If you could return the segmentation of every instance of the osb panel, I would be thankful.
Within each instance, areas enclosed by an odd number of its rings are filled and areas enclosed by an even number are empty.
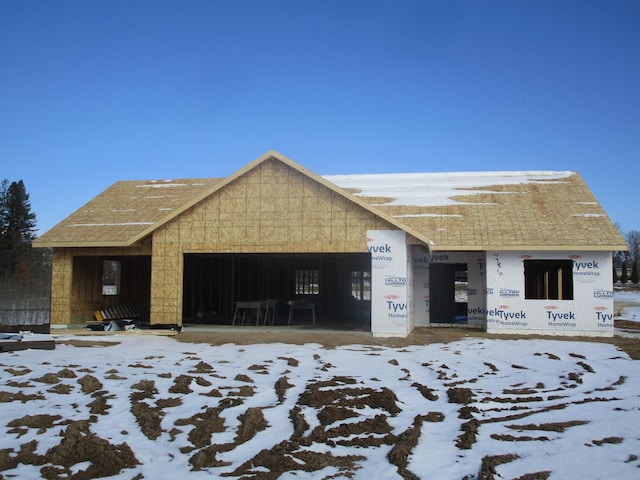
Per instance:
[[[375,215],[295,170],[277,161],[266,161],[156,231],[154,235],[154,250],[159,243],[178,243],[191,251],[224,252],[228,251],[267,252],[341,252],[366,251],[366,229],[393,228]]]
[[[161,324],[181,324],[182,278],[182,258],[178,244],[162,244],[162,242],[154,242],[152,261],[151,298],[150,319],[152,323]],[[161,235],[160,238],[168,238]]]
[[[71,293],[72,277],[73,259],[69,252],[64,249],[54,249],[52,268],[52,285],[51,294],[50,323],[56,325],[62,325],[71,323],[70,313],[71,309]]]
[[[322,230],[310,240],[324,239],[340,244],[350,234],[340,231],[342,218],[362,220],[358,223],[346,223],[349,228],[372,228],[371,223],[379,223],[367,209],[361,208],[303,173],[303,169],[292,166],[275,155],[252,165],[226,187],[212,194],[215,189],[223,185],[224,179],[186,179],[171,181],[139,181],[117,182],[34,242],[43,246],[108,245],[124,245],[133,241],[163,222],[167,222],[166,242],[242,245],[258,242],[257,248],[299,242],[299,233],[291,233],[306,226],[331,228],[331,235]],[[396,199],[383,197],[363,197],[357,189],[345,189],[376,210],[395,218],[401,227],[442,249],[556,248],[624,249],[624,240],[579,175],[574,174],[561,180],[541,181],[477,188],[478,194],[453,197],[460,204],[441,206],[394,205]],[[207,199],[194,206],[186,216],[181,210],[207,194]],[[434,186],[428,183],[417,185],[426,194]],[[286,214],[288,222],[284,227],[279,221]],[[180,232],[171,232],[172,225],[180,228]],[[181,225],[188,219],[191,225]],[[334,221],[330,227],[327,217]]]
[[[428,236],[434,243],[436,248],[456,246],[462,249],[481,249],[490,246],[515,248],[536,245],[542,248],[556,247],[571,248],[583,247],[600,248],[623,245],[623,241],[619,233],[578,175],[573,175],[561,182],[545,182],[504,186],[489,186],[482,189],[496,190],[494,194],[481,193],[474,195],[453,197],[458,201],[467,203],[437,207],[390,205],[375,206],[380,210]],[[359,197],[364,201],[373,204],[380,200],[367,197]]]
[[[375,205],[380,211],[397,218],[409,227],[429,236],[435,248],[453,246],[462,249],[511,248],[536,246],[544,248],[549,246],[567,248],[587,247],[600,248],[624,244],[622,237],[579,175],[574,174],[561,181],[543,181],[511,185],[497,185],[478,188],[482,192],[489,190],[496,193],[482,193],[452,197],[459,204],[439,206]],[[372,205],[380,203],[381,198],[367,197],[358,197]]]

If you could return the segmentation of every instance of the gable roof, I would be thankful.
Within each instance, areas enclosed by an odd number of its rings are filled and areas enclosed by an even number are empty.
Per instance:
[[[132,246],[158,228],[267,160],[274,158],[417,238],[434,250],[616,250],[626,249],[626,243],[579,175],[573,172],[500,172],[346,175],[319,176],[277,152],[270,151],[226,178],[117,182],[36,240],[33,245],[51,247]]]
[[[34,241],[34,246],[45,246],[49,247],[68,246],[82,247],[87,246],[129,246],[155,229],[160,224],[175,216],[185,204],[209,190],[222,180],[214,178],[198,179],[121,181],[114,184]]]
[[[627,250],[626,242],[578,173],[567,171],[526,171],[522,172],[473,172],[363,175],[337,175],[325,177],[404,224],[429,236],[429,247],[434,250]]]

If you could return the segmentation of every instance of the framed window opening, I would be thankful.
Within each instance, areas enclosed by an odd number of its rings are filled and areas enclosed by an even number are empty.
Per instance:
[[[320,295],[320,270],[316,267],[298,267],[295,271],[295,295]]]
[[[362,301],[362,300],[369,301],[371,300],[371,273],[368,271],[351,271],[351,293],[352,299]]]
[[[573,300],[573,262],[570,260],[524,260],[525,290],[525,299],[568,300]]]
[[[455,304],[464,304],[464,308],[466,313],[466,306],[468,303],[468,269],[467,264],[455,264],[454,274],[455,288]]]
[[[103,259],[102,284],[102,296],[117,296],[120,290],[120,284],[121,268],[120,261],[112,259]]]

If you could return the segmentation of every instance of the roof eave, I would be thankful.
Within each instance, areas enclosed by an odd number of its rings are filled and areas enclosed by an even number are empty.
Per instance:
[[[466,245],[438,245],[430,244],[430,249],[434,251],[565,251],[569,252],[574,251],[628,251],[628,245],[545,245],[480,245],[476,246]]]
[[[47,240],[40,241],[36,239],[31,246],[37,248],[63,248],[104,247],[129,247],[134,246],[136,242],[122,241],[84,241],[80,242],[60,241],[45,241]]]

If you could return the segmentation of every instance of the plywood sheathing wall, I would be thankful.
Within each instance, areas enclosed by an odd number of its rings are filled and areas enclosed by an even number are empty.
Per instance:
[[[151,247],[147,244],[130,247],[120,247],[116,248],[108,247],[101,248],[97,247],[82,248],[76,247],[63,248],[65,247],[54,248],[53,252],[52,273],[51,304],[50,323],[54,325],[65,325],[92,320],[91,313],[96,309],[96,305],[76,304],[72,303],[79,296],[73,291],[74,277],[82,274],[73,270],[73,258],[78,256],[93,257],[108,257],[115,258],[119,256],[140,255],[151,255]],[[93,285],[100,283],[101,278],[94,278],[88,279],[76,278],[76,281],[89,283]]]
[[[66,325],[70,323],[71,313],[71,293],[73,262],[73,257],[68,249],[57,248],[53,250],[52,277],[50,320],[51,325]]]
[[[395,229],[392,225],[297,170],[271,158],[261,163],[155,231],[153,235],[151,322],[171,324],[181,322],[183,253],[300,253],[367,252],[366,230],[371,229]]]

